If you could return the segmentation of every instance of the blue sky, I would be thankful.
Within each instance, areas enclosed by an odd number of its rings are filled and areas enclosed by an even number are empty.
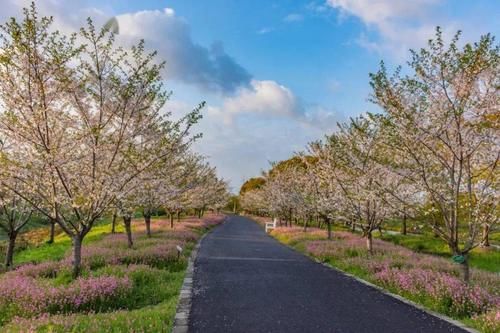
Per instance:
[[[500,2],[493,0],[316,0],[252,0],[178,0],[164,1],[156,0],[126,1],[112,0],[86,1],[40,0],[36,3],[44,14],[55,15],[57,29],[73,31],[90,15],[100,24],[116,15],[120,28],[119,42],[127,45],[141,38],[167,62],[166,86],[175,93],[166,108],[178,116],[203,100],[207,101],[204,118],[197,128],[205,134],[194,149],[206,155],[218,169],[220,176],[229,180],[235,192],[246,178],[257,175],[273,161],[286,158],[313,140],[319,139],[335,130],[335,123],[368,111],[377,111],[376,107],[367,102],[369,94],[368,73],[376,70],[381,59],[392,67],[406,62],[409,48],[420,48],[430,38],[436,25],[441,25],[447,37],[461,28],[464,41],[476,41],[481,34],[490,32],[497,36],[500,28],[497,18],[500,13]],[[30,3],[24,0],[1,0],[0,19],[19,14],[21,7]]]

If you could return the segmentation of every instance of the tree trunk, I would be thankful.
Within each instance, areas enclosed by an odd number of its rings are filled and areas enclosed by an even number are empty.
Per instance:
[[[306,217],[304,220],[304,226],[303,231],[306,232],[307,230],[308,225],[309,217]]]
[[[174,217],[173,213],[169,213],[170,219],[170,226],[173,230],[174,226]]]
[[[131,248],[132,248],[133,244],[132,234],[131,225],[131,217],[126,217],[124,216],[123,218],[127,236],[128,243],[128,247]]]
[[[407,217],[405,213],[403,216],[402,232],[400,233],[403,235],[407,235]]]
[[[55,235],[55,226],[56,222],[55,221],[51,219],[50,222],[50,228],[49,241],[48,239],[47,243],[50,244],[54,243]]]
[[[489,224],[484,223],[486,224],[483,225],[483,229],[481,245],[483,247],[488,247],[490,246],[489,239],[490,228]]]
[[[330,218],[326,217],[325,220],[326,224],[327,222],[328,234],[328,239],[331,240],[332,238],[332,227]]]
[[[116,233],[116,224],[117,214],[118,213],[114,212],[112,218],[112,227],[111,232],[112,234]]]
[[[80,275],[81,271],[81,257],[82,241],[82,237],[79,235],[77,235],[72,238],[73,252],[73,259],[72,263],[73,267],[73,278],[77,278]]]
[[[5,265],[7,270],[8,270],[12,269],[13,265],[13,259],[15,244],[17,236],[17,232],[11,232],[9,235],[9,239],[5,260]]]
[[[460,265],[463,280],[468,284],[470,280],[470,271],[469,266],[468,255],[467,254],[463,254],[463,255],[465,259]]]
[[[146,228],[147,237],[151,237],[151,216],[149,215],[144,215],[144,217]]]
[[[179,209],[177,212],[177,222],[180,222],[181,215],[181,211]]]
[[[369,254],[373,254],[373,246],[372,233],[370,230],[368,233],[367,231],[366,238],[367,249],[369,253]]]
[[[352,219],[351,224],[351,228],[352,232],[355,232],[355,223]]]

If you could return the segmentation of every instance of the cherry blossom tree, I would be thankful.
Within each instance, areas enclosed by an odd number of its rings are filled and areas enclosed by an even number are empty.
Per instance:
[[[25,9],[23,22],[18,22],[13,18],[1,27],[0,84],[0,133],[14,142],[15,154],[11,154],[6,171],[9,177],[22,185],[23,192],[6,180],[2,185],[32,205],[39,213],[56,222],[73,241],[73,275],[80,275],[82,241],[99,218],[139,184],[136,179],[160,160],[172,153],[170,145],[144,145],[145,134],[154,131],[172,130],[159,115],[168,95],[163,86],[160,73],[164,65],[155,61],[155,53],[146,53],[142,42],[127,51],[116,46],[113,35],[105,29],[97,31],[90,19],[87,26],[81,29],[78,40],[75,35],[66,36],[57,31],[51,32],[52,18],[39,18],[34,5],[29,9]],[[185,129],[178,131],[188,137],[191,126],[199,119],[199,107],[184,118]]]
[[[363,235],[366,239],[368,252],[372,253],[372,232],[380,228],[388,214],[388,207],[384,189],[384,185],[390,176],[386,170],[376,162],[375,157],[381,152],[379,143],[380,139],[378,123],[369,117],[359,117],[346,124],[341,124],[338,132],[330,136],[323,145],[316,144],[315,149],[319,157],[318,166],[320,177],[327,181],[334,182],[341,193],[340,202],[342,208],[337,210],[337,218],[348,220],[363,231]]]
[[[476,43],[458,47],[460,32],[447,45],[438,27],[435,39],[429,41],[428,47],[417,51],[413,51],[407,75],[402,75],[399,69],[391,77],[383,64],[378,72],[370,76],[373,89],[373,101],[384,109],[386,120],[385,144],[389,147],[394,157],[387,165],[393,172],[410,180],[430,203],[427,215],[439,216],[437,223],[429,222],[435,233],[447,243],[456,261],[462,264],[464,280],[469,280],[468,253],[482,242],[488,235],[488,229],[498,223],[499,187],[498,166],[500,154],[500,133],[498,125],[500,98],[498,91],[500,83],[499,47],[491,35],[485,35]]]

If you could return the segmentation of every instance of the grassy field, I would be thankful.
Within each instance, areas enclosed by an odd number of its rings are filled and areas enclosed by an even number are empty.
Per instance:
[[[441,239],[428,235],[415,235],[411,234],[403,235],[390,235],[386,234],[380,238],[386,241],[389,241],[395,244],[403,246],[417,252],[437,255],[448,258],[450,257],[450,251],[446,244]],[[469,256],[470,266],[492,272],[500,272],[500,251],[494,247],[484,248],[478,247],[471,252]]]
[[[120,225],[117,234],[110,234],[110,220],[101,221],[87,236],[84,243],[82,276],[75,281],[71,276],[71,243],[67,236],[59,234],[53,244],[42,243],[37,246],[31,246],[17,253],[15,259],[16,264],[29,263],[21,266],[16,271],[0,274],[0,332],[169,332],[172,327],[179,292],[183,279],[188,257],[198,238],[205,232],[222,221],[222,216],[212,215],[203,219],[187,218],[176,224],[174,229],[170,229],[170,223],[167,219],[155,218],[152,222],[153,236],[147,238],[142,220],[134,220],[134,247],[129,249]],[[184,247],[183,255],[178,259],[176,245]]]

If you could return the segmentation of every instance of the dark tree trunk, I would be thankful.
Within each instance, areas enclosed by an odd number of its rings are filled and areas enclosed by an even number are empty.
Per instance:
[[[131,225],[131,217],[125,217],[124,215],[123,219],[126,231],[128,243],[128,247],[131,248],[132,248],[133,244],[132,234]]]
[[[179,209],[177,212],[177,222],[180,222],[181,216],[181,212]]]
[[[489,224],[484,224],[483,227],[482,237],[481,246],[484,247],[488,247],[490,246],[489,239],[490,228]]]
[[[112,226],[111,233],[116,233],[116,224],[117,214],[115,211],[112,216]]]
[[[174,226],[174,217],[173,213],[169,213],[170,221],[170,226],[173,230]]]
[[[351,222],[351,228],[352,232],[355,232],[355,223],[353,219]]]
[[[368,231],[366,234],[366,239],[367,249],[369,253],[369,254],[373,254],[373,244],[372,235],[372,231]]]
[[[407,217],[405,213],[403,216],[402,233],[401,231],[402,235],[406,235],[407,233]]]
[[[55,226],[56,222],[55,221],[51,219],[50,222],[50,228],[49,241],[48,239],[47,243],[50,244],[54,243],[55,235]]]
[[[308,223],[310,219],[310,218],[308,215],[304,220],[304,227],[303,231],[305,232],[307,231]]]
[[[81,271],[81,257],[82,241],[82,237],[79,235],[77,235],[72,238],[73,252],[73,259],[72,263],[73,269],[73,277],[76,278],[80,275]]]
[[[151,216],[149,215],[144,215],[144,217],[146,228],[147,237],[151,237]]]
[[[13,259],[15,244],[17,236],[17,232],[11,232],[9,235],[9,240],[6,255],[5,261],[5,265],[7,270],[11,270],[13,266]]]
[[[331,240],[332,238],[332,227],[330,218],[326,217],[325,218],[325,223],[327,224],[328,232],[328,239]]]
[[[462,276],[463,280],[468,284],[470,281],[470,270],[469,266],[468,255],[467,254],[463,254],[463,256],[465,259],[460,265]]]

